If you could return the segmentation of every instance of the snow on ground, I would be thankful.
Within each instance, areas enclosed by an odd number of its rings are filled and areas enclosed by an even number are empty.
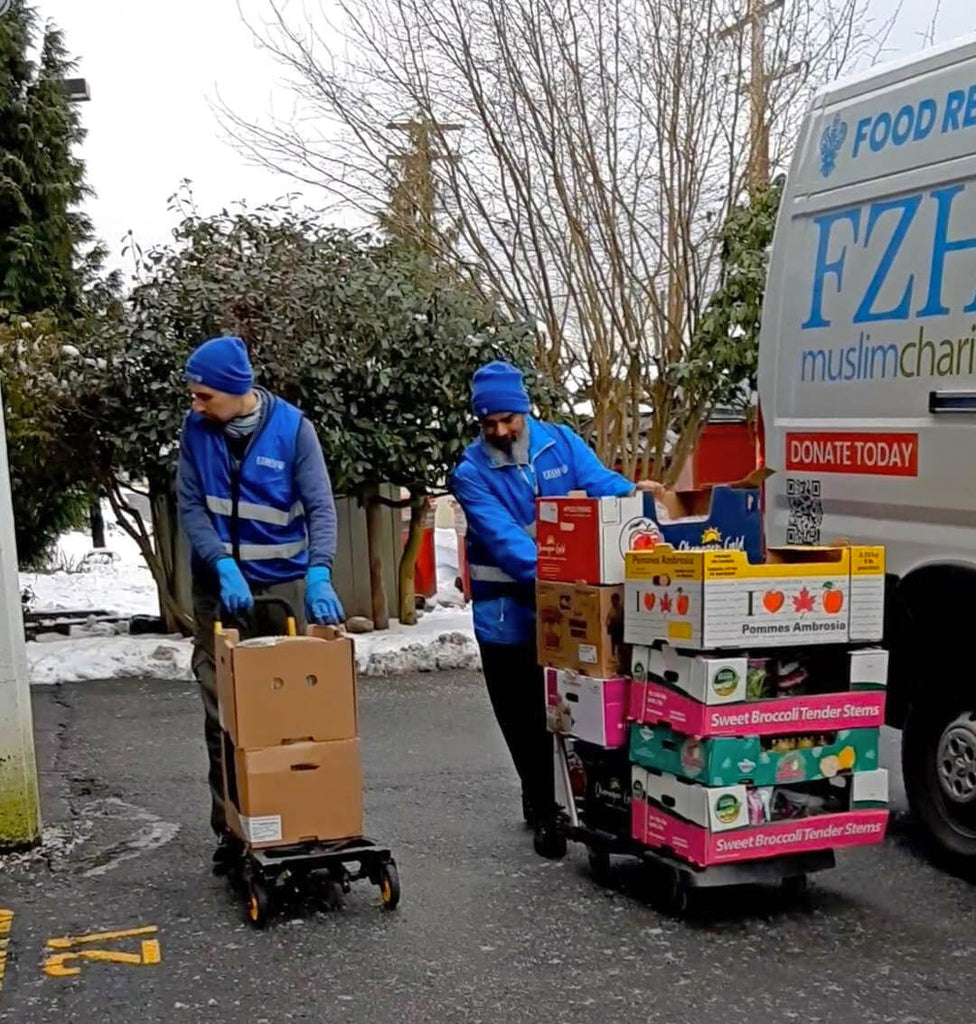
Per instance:
[[[32,610],[45,611],[98,608],[119,615],[158,615],[157,590],[135,543],[115,522],[109,509],[105,509],[109,557],[93,556],[89,535],[76,531],[61,537],[53,562],[53,573],[20,573],[20,587],[33,593]],[[470,609],[456,606],[462,601],[454,583],[458,573],[457,537],[452,529],[438,529],[435,538],[438,566],[438,607],[426,613],[416,627],[403,627],[393,619],[390,630],[355,637],[357,663],[360,675],[375,676],[480,667],[480,656],[474,639]],[[178,637],[144,636],[96,637],[26,644],[31,682],[40,685],[116,678],[191,679],[191,642]]]
[[[448,669],[476,669],[480,667],[480,654],[474,638],[470,609],[439,608],[428,613],[413,627],[404,627],[394,620],[389,630],[355,637],[357,667],[361,675],[381,676]]]
[[[60,538],[52,560],[52,573],[19,573],[20,591],[29,590],[33,597],[30,603],[31,610],[43,612],[63,610],[100,609],[115,615],[159,615],[158,597],[155,584],[136,543],[117,523],[107,503],[103,503],[107,549],[93,552],[90,535],[79,531],[71,531]]]
[[[27,644],[30,681],[36,685],[136,677],[164,680],[191,680],[191,641],[175,637],[117,636],[87,638]],[[473,633],[470,610],[465,609],[439,608],[425,614],[416,627],[403,627],[394,619],[389,630],[354,637],[358,672],[364,676],[385,676],[452,669],[478,669],[481,659]]]
[[[118,678],[145,678],[161,680],[193,679],[190,667],[191,641],[175,637],[116,636],[75,639],[42,643],[33,642],[26,645],[30,680],[34,685],[46,685],[65,682],[79,682]]]

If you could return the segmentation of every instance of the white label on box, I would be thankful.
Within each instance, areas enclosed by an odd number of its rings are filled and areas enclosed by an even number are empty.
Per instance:
[[[554,502],[539,502],[539,518],[542,522],[555,524],[559,522],[558,504]]]
[[[883,768],[862,772],[856,772],[852,777],[852,802],[856,804],[861,803],[888,803],[889,799],[888,772]]]
[[[593,645],[583,644],[578,645],[578,661],[584,664],[596,664],[598,661],[598,654],[597,647]]]
[[[282,823],[280,815],[274,815],[251,817],[240,815],[240,821],[245,840],[252,843],[280,842],[282,839]]]
[[[852,641],[877,641],[882,639],[884,630],[884,613],[885,579],[884,575],[872,576],[857,575],[852,577],[851,588],[850,637]]]
[[[613,497],[605,497],[601,499],[601,523],[606,526],[621,524],[621,504],[619,498]]]

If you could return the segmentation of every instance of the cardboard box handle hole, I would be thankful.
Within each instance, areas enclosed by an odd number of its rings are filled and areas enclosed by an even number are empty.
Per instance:
[[[309,687],[313,687],[317,685],[318,680],[316,675],[311,674],[306,677],[306,683]]]
[[[320,766],[316,764],[302,763],[290,765],[291,771],[312,771],[317,770]]]

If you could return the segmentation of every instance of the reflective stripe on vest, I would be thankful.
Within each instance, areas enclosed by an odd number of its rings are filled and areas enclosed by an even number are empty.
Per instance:
[[[238,502],[238,518],[280,526],[288,526],[296,519],[304,515],[304,508],[300,501],[294,505],[290,511],[284,511],[268,506],[260,505],[248,502]],[[207,507],[210,512],[218,515],[231,516],[233,512],[233,503],[231,499],[208,495],[206,499]]]
[[[308,539],[291,543],[275,544],[239,544],[239,556],[242,561],[261,561],[273,559],[290,559],[296,557],[308,548]],[[223,546],[227,554],[233,554],[233,545],[225,542]]]
[[[469,565],[469,572],[471,581],[501,583],[517,583],[515,579],[496,566]]]

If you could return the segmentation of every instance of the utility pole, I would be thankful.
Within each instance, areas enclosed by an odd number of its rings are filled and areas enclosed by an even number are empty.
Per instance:
[[[769,87],[772,82],[802,70],[803,63],[799,62],[782,69],[767,70],[765,58],[765,33],[767,15],[784,6],[785,0],[748,0],[748,7],[746,15],[719,33],[719,38],[726,38],[742,33],[746,28],[750,28],[750,79],[748,89],[750,104],[750,148],[747,172],[747,187],[751,196],[769,184]]]
[[[401,164],[400,177],[391,194],[390,213],[385,226],[391,233],[414,243],[423,251],[434,257],[441,255],[436,220],[436,186],[433,173],[433,164],[439,160],[455,160],[454,154],[439,152],[436,140],[446,133],[462,130],[463,124],[441,123],[426,119],[399,122],[389,121],[386,129],[406,132],[410,141],[409,151],[392,155],[390,159]]]
[[[33,737],[33,725],[18,575],[18,568],[2,399],[0,395],[0,849],[35,846],[41,838],[41,825],[38,782]]]

